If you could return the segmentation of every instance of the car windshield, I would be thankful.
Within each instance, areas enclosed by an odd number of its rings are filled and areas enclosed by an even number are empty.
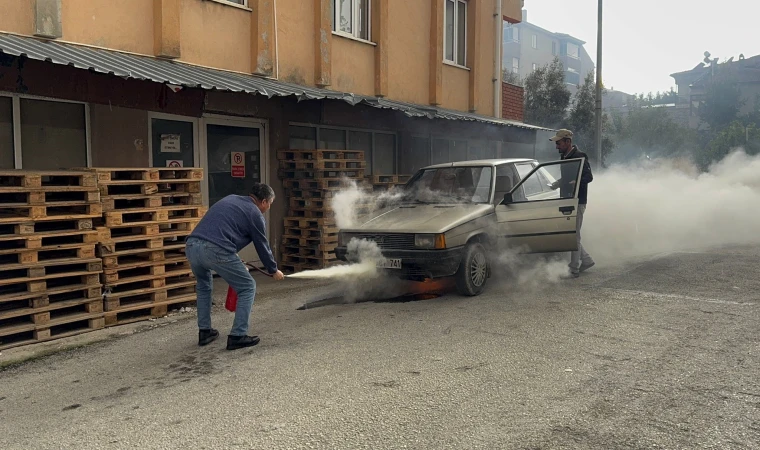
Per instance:
[[[491,191],[492,167],[452,167],[424,169],[416,175],[405,188],[408,200],[423,203],[449,203],[453,202],[466,203],[485,203],[489,202]]]

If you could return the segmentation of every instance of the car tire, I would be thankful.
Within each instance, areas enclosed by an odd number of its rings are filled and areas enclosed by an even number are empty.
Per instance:
[[[461,295],[468,296],[477,296],[483,291],[489,274],[488,260],[485,248],[479,243],[467,244],[458,269],[455,275],[455,281],[457,290]]]

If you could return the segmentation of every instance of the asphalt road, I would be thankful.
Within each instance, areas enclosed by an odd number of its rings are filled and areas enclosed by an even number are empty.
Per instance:
[[[617,267],[594,267],[578,280],[518,284],[514,279],[492,280],[486,293],[473,299],[450,294],[434,299],[402,303],[370,302],[297,310],[304,302],[329,297],[335,285],[289,280],[277,284],[263,279],[254,309],[253,331],[263,338],[258,347],[228,353],[223,346],[233,316],[218,306],[213,312],[223,338],[207,347],[197,348],[194,315],[186,314],[140,326],[138,331],[0,371],[0,449],[139,449],[464,448],[544,449],[553,448],[756,448],[760,439],[760,267],[760,246],[663,255]]]

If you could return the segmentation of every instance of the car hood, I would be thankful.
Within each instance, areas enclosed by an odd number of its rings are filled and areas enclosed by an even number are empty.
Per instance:
[[[343,231],[357,231],[415,233],[443,233],[457,226],[484,216],[493,211],[493,205],[487,204],[410,204],[401,206],[390,207],[376,212],[362,224]]]

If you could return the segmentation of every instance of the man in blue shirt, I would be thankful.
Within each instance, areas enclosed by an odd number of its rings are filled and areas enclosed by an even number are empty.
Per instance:
[[[234,322],[227,343],[227,349],[232,350],[257,345],[260,340],[258,336],[248,336],[249,320],[256,290],[256,283],[246,266],[237,254],[243,248],[252,242],[266,270],[278,281],[284,279],[284,275],[278,268],[267,239],[264,215],[270,208],[275,197],[274,192],[269,185],[256,183],[249,196],[230,195],[215,203],[208,211],[188,238],[186,245],[186,254],[197,281],[197,302],[199,337],[199,346],[207,345],[219,337],[219,332],[211,327],[211,314],[213,283],[212,271],[216,272],[236,291],[238,298]]]

